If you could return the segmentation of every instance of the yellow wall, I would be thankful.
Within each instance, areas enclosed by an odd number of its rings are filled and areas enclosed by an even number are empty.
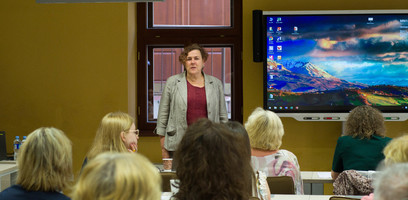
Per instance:
[[[7,132],[8,152],[12,152],[11,142],[15,135],[24,136],[40,126],[52,126],[63,129],[74,144],[74,167],[77,172],[92,141],[100,119],[108,112],[120,110],[133,113],[134,89],[127,85],[134,75],[135,23],[132,19],[135,4],[119,3],[87,4],[36,4],[34,0],[2,0],[0,7],[0,129]],[[255,107],[262,105],[262,64],[252,62],[252,9],[271,10],[319,10],[342,9],[408,9],[406,0],[373,1],[337,0],[326,1],[312,0],[273,1],[269,0],[243,0],[243,67],[244,121]],[[336,141],[341,132],[341,122],[299,122],[290,118],[283,118],[286,133],[283,139],[283,147],[297,154],[302,170],[330,170],[332,157]],[[139,147],[141,152],[154,162],[160,162],[160,149],[157,137],[141,137]],[[408,132],[408,122],[387,122],[389,136],[394,137],[403,132]]]
[[[128,3],[92,4],[38,4],[33,0],[2,0],[0,6],[0,97],[0,129],[6,131],[8,152],[12,152],[12,142],[15,135],[23,136],[42,126],[52,126],[62,129],[73,142],[74,167],[76,172],[80,167],[85,154],[94,137],[99,122],[106,113],[119,110],[127,112],[128,106],[128,31]]]

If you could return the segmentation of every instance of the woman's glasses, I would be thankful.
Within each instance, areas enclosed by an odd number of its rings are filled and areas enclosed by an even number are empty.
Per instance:
[[[137,130],[129,130],[124,132],[129,133],[133,133],[137,135],[135,136],[139,136],[139,129],[135,129]]]

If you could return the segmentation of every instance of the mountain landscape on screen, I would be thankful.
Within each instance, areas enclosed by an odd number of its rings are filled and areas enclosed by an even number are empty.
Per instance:
[[[397,86],[380,83],[371,85],[355,82],[350,82],[346,80],[335,77],[319,67],[310,62],[292,61],[285,61],[281,63],[272,61],[268,63],[267,73],[271,76],[268,80],[268,93],[274,95],[274,103],[281,105],[294,105],[292,104],[301,105],[326,105],[361,105],[365,104],[372,105],[399,105],[407,101],[408,87]]]

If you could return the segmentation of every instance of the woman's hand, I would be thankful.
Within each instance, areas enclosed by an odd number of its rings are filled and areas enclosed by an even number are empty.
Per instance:
[[[130,149],[128,149],[128,151],[134,153],[132,152],[137,152],[137,145],[135,143],[131,143],[130,145]]]

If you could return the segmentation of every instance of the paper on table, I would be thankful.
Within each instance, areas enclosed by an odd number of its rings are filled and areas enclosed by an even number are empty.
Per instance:
[[[324,178],[331,179],[332,177],[331,176],[331,172],[317,172],[317,173],[320,178]]]

